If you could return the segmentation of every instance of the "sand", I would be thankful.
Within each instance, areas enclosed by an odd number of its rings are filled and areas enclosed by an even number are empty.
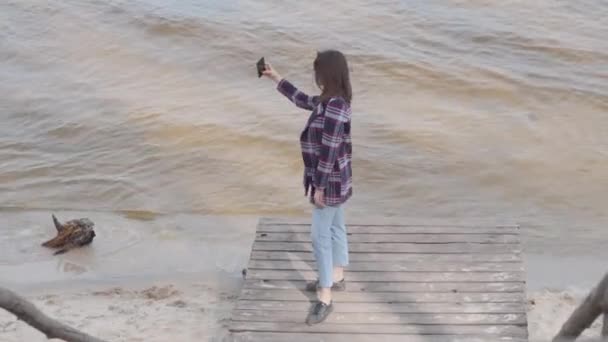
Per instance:
[[[563,291],[561,290],[547,290],[549,289],[529,293],[529,300],[528,308],[529,340],[532,342],[549,342],[557,333],[560,329],[562,325],[568,318],[574,310],[584,299],[587,294],[586,291],[576,290]],[[593,325],[582,334],[579,340],[583,341],[591,339],[596,340],[601,334],[601,318],[595,321]]]
[[[93,335],[111,341],[145,341],[149,342],[162,341],[202,341],[219,342],[227,335],[226,325],[238,291],[238,287],[198,282],[176,284],[156,282],[154,285],[129,287],[108,287],[97,289],[85,289],[65,291],[57,290],[42,294],[31,294],[26,296],[48,315]],[[563,291],[543,290],[529,294],[530,303],[528,309],[530,341],[549,342],[570,314],[585,296],[584,291]],[[47,341],[43,335],[6,312],[0,312],[0,340],[8,342],[36,342]],[[602,321],[598,319],[583,335],[583,337],[596,337],[600,335]]]
[[[47,294],[34,294],[25,296],[34,303],[46,314],[91,335],[111,341],[220,341],[226,330],[224,326],[229,315],[234,296],[233,292],[224,292],[219,288],[203,283],[196,283],[179,285],[158,283],[152,286],[136,288],[112,287],[94,290],[64,291],[51,291]],[[48,341],[45,336],[6,312],[0,312],[0,341],[13,342],[31,342]]]

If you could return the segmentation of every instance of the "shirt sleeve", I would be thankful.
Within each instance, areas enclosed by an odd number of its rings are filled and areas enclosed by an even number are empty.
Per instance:
[[[319,96],[310,96],[301,91],[290,82],[283,78],[277,85],[277,90],[286,97],[298,107],[303,109],[312,110],[318,104]]]
[[[319,189],[323,189],[327,187],[330,175],[337,159],[344,132],[344,125],[349,121],[346,102],[341,99],[333,99],[328,102],[324,117],[324,125],[322,137],[322,143],[319,156],[317,169],[315,173],[314,186]]]

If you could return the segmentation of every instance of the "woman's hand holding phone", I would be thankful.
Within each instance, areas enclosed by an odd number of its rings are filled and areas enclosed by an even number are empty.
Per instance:
[[[264,70],[261,74],[271,79],[277,83],[281,81],[282,77],[276,70],[275,71],[271,65],[272,64],[266,63],[265,66]]]

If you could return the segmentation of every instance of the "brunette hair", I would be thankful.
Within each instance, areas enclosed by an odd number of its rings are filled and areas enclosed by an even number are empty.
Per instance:
[[[327,50],[318,53],[314,63],[315,79],[317,86],[322,89],[321,97],[321,101],[325,103],[332,97],[342,97],[346,102],[350,104],[352,99],[352,90],[351,86],[348,66],[346,58],[341,52],[334,50]]]

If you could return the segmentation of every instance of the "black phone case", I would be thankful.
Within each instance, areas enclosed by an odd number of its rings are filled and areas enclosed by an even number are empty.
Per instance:
[[[262,76],[262,73],[265,69],[265,61],[263,56],[257,63],[258,78]]]

